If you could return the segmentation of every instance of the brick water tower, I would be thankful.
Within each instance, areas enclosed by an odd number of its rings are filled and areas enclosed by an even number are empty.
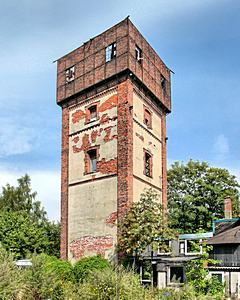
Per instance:
[[[65,259],[76,260],[83,256],[99,254],[111,259],[115,254],[115,247],[117,243],[117,222],[132,201],[138,201],[142,192],[146,188],[151,188],[159,192],[163,207],[167,206],[166,141],[166,115],[171,109],[170,80],[170,71],[152,48],[128,18],[122,21],[104,32],[91,39],[75,50],[57,60],[57,103],[62,109],[61,194],[61,257]]]

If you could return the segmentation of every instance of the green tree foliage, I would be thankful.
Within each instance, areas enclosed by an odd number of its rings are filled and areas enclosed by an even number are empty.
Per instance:
[[[33,252],[40,252],[47,251],[49,244],[49,242],[45,234],[45,230],[38,223],[32,222],[27,214],[21,214],[17,212],[2,212],[0,215],[0,241],[7,251],[11,252],[13,256],[17,259],[29,257]]]
[[[87,279],[92,272],[99,271],[111,267],[109,262],[105,259],[100,256],[93,256],[91,257],[84,257],[77,262],[74,266],[74,270],[73,268],[74,273],[74,277],[76,282],[82,282]]]
[[[201,260],[193,260],[189,262],[186,266],[186,275],[188,284],[194,287],[195,291],[198,295],[212,295],[219,296],[219,299],[222,299],[224,291],[224,284],[223,284],[215,277],[208,277],[209,273],[208,268],[205,266],[206,260],[199,259]],[[217,262],[213,260],[208,260],[208,263],[214,264]]]
[[[234,176],[230,174],[228,170],[209,166],[208,163],[190,160],[187,164],[176,162],[172,165],[168,172],[168,195],[169,215],[172,226],[180,232],[189,233],[194,233],[201,230],[206,231],[210,231],[212,227],[212,220],[222,218],[224,217],[224,199],[227,195],[231,197],[233,204],[233,216],[239,216],[239,184]]]
[[[26,174],[17,180],[19,186],[15,187],[8,184],[2,188],[2,193],[0,196],[0,210],[10,212],[14,211],[17,212],[23,212],[27,213],[31,220],[37,222],[41,224],[47,221],[47,215],[45,210],[41,206],[40,201],[35,200],[37,194],[36,192],[32,192],[31,187],[31,182],[30,177]]]
[[[41,206],[40,202],[35,200],[36,196],[36,192],[32,192],[31,187],[31,181],[29,176],[26,175],[18,179],[18,186],[15,187],[8,184],[2,189],[2,193],[0,196],[0,241],[8,251],[11,251],[15,258],[24,258],[34,252],[40,253],[41,251],[52,255],[59,256],[60,248],[60,226],[48,220],[46,212]]]
[[[118,243],[119,250],[126,254],[133,255],[137,257],[142,254],[148,245],[152,245],[154,249],[159,245],[162,252],[168,252],[169,248],[165,240],[170,240],[174,238],[175,234],[173,230],[169,228],[161,206],[158,194],[151,189],[144,192],[141,196],[139,202],[134,202],[127,212],[119,226],[120,231],[120,235]]]

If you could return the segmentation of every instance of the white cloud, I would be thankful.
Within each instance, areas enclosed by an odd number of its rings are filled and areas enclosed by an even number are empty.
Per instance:
[[[50,220],[54,220],[56,221],[60,219],[60,173],[56,171],[42,170],[41,171],[37,170],[28,171],[27,172],[31,179],[32,190],[37,192],[36,200],[39,200],[47,212]],[[10,169],[6,168],[7,169],[0,169],[0,187],[4,186],[8,183],[12,185],[16,185],[18,178],[24,175],[24,172],[20,172],[19,170]]]
[[[217,136],[214,143],[214,152],[216,156],[217,160],[222,160],[226,158],[228,156],[229,152],[229,144],[228,140],[226,136],[222,134],[221,134]]]
[[[34,133],[33,129],[22,126],[18,124],[12,120],[5,118],[1,118],[0,121],[0,157],[2,157],[30,152],[33,146],[36,136]]]

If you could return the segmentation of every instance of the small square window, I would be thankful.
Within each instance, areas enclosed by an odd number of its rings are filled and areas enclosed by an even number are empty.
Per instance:
[[[87,153],[89,161],[89,172],[87,173],[92,173],[97,171],[97,150],[95,149],[91,149],[93,150],[89,150]]]
[[[115,42],[111,44],[105,48],[105,61],[108,62],[112,60],[112,59],[116,57],[116,44]]]
[[[69,83],[75,79],[75,67],[73,66],[69,68],[65,71],[65,79],[66,83]]]
[[[219,282],[220,283],[224,283],[224,274],[221,272],[215,272],[217,273],[211,272],[210,275],[211,273],[211,277],[215,277]]]
[[[139,48],[136,44],[135,49],[135,57],[140,64],[142,63],[142,58],[143,60],[142,56],[142,52],[141,48]]]
[[[144,174],[149,177],[152,177],[152,155],[148,152],[144,151]]]

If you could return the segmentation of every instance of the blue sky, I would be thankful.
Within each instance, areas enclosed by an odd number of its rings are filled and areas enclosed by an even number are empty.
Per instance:
[[[1,67],[0,80],[0,187],[8,182],[14,184],[19,176],[28,173],[32,179],[32,184],[51,219],[59,219],[60,187],[60,141],[61,109],[55,103],[56,85],[56,65],[51,62],[128,16],[175,74],[172,78],[172,112],[167,119],[168,151],[168,163],[178,160],[185,161],[191,159],[208,161],[212,165],[227,168],[240,179],[240,83],[240,66],[239,62],[240,44],[240,0],[168,0],[135,1],[117,0],[113,1],[49,0],[36,1],[28,0],[2,0],[0,12],[0,63]]]

